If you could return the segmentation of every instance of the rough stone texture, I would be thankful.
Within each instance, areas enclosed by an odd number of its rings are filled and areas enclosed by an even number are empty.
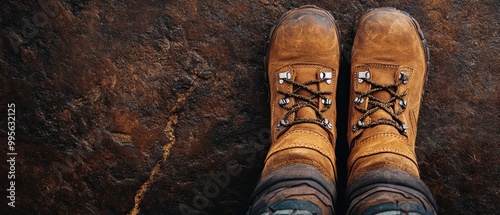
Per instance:
[[[418,0],[303,1],[263,0],[255,1],[233,0],[139,1],[42,0],[38,1],[0,1],[0,89],[1,103],[0,151],[7,160],[7,103],[16,103],[16,208],[7,207],[7,162],[0,162],[2,195],[0,210],[9,214],[160,214],[243,214],[260,173],[268,142],[266,134],[269,125],[268,95],[262,60],[269,30],[280,15],[289,9],[305,4],[314,4],[332,11],[342,32],[345,57],[340,76],[339,93],[338,150],[341,182],[339,188],[342,195],[345,184],[346,133],[348,56],[354,20],[365,10],[372,7],[389,6],[407,11],[419,21],[427,37],[431,52],[431,67],[420,119],[417,149],[423,180],[427,182],[441,207],[441,214],[496,214],[499,209],[500,149],[497,145],[500,133],[499,38],[500,3],[495,0]],[[341,215],[345,209],[342,197],[338,209]]]

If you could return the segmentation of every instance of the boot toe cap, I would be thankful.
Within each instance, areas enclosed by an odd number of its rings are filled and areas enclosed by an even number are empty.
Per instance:
[[[352,52],[352,56],[353,62],[376,63],[402,65],[406,65],[415,67],[419,67],[425,64],[425,52],[420,31],[418,25],[411,16],[401,11],[390,8],[381,8],[370,11],[363,15],[359,21],[356,31],[356,36]]]
[[[337,29],[333,17],[326,11],[315,8],[301,8],[290,12],[282,18],[275,28],[271,36],[269,55],[271,62],[278,67],[292,64],[303,63],[311,63],[322,64],[326,66],[337,67],[339,56],[339,42]]]

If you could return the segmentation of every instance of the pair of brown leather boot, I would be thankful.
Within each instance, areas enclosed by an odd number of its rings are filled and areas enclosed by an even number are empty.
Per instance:
[[[415,150],[417,122],[429,58],[425,40],[417,22],[408,14],[392,8],[380,8],[367,11],[358,21],[352,50],[350,88],[350,92],[348,141],[350,150],[348,162],[348,186],[349,214],[436,214],[436,205],[429,190],[420,179]],[[328,12],[314,6],[305,6],[286,12],[271,31],[267,55],[267,71],[270,84],[271,128],[272,143],[266,159],[262,175],[254,194],[249,214],[334,214],[337,181],[335,150],[336,140],[336,92],[341,52],[340,37],[333,16]]]

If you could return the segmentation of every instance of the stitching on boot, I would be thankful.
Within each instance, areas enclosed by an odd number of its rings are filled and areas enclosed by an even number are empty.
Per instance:
[[[292,143],[276,148],[271,148],[268,153],[266,157],[265,162],[267,162],[270,157],[276,153],[283,150],[292,148],[296,148],[300,147],[309,148],[319,152],[321,154],[325,156],[329,159],[332,164],[335,163],[334,158],[333,154],[330,153],[321,149],[315,145],[304,144],[298,143]],[[321,138],[323,142],[329,144],[327,145],[333,149],[332,145],[328,139],[327,139],[322,135],[317,132],[311,130],[305,129],[300,129],[302,130],[297,130],[289,132],[288,132],[279,138],[276,142],[280,141],[289,135],[297,133],[306,133],[314,135]]]
[[[370,167],[364,170],[359,171],[356,173],[354,173],[348,177],[353,179],[369,172],[374,171],[380,169],[388,168],[391,169],[395,169],[403,171],[415,176],[418,178],[419,177],[419,173],[414,171],[410,168],[408,168],[402,165],[392,164],[379,164],[371,166]]]
[[[283,66],[275,71],[275,73],[281,71],[282,71],[287,67],[291,69],[295,68],[293,67],[303,68],[307,67],[320,68],[324,67],[332,69],[333,71],[337,71],[336,70],[327,66],[320,64],[288,64],[290,65]]]
[[[333,155],[325,151],[314,145],[305,144],[297,143],[292,143],[292,144],[274,149],[273,148],[272,154],[288,149],[297,148],[305,148],[312,149],[316,151],[329,158],[333,157]]]
[[[369,168],[359,171],[358,171],[355,173],[351,173],[348,178],[350,179],[352,178],[353,179],[372,171],[374,171],[380,169],[388,168],[391,169],[395,169],[403,171],[415,176],[418,178],[419,178],[419,174],[417,170],[417,172],[413,171],[413,169],[405,167],[406,166],[394,164],[390,164],[386,163],[387,164],[377,164],[369,167]],[[353,180],[348,180],[351,181]]]
[[[357,161],[362,158],[368,157],[374,155],[382,153],[391,153],[402,156],[408,159],[414,163],[417,167],[418,169],[418,164],[416,160],[416,156],[414,153],[412,158],[401,151],[396,149],[388,148],[379,148],[381,149],[372,150],[356,155],[353,157],[349,159],[348,165],[352,168]]]
[[[323,139],[323,141],[330,143],[330,141],[322,135],[319,133],[315,131],[308,129],[299,129],[301,130],[296,130],[288,132],[277,139],[277,141],[281,141],[284,138],[292,134],[297,133],[309,133],[319,137]]]
[[[391,68],[396,69],[402,66],[398,65],[386,64],[374,63],[369,63],[361,65],[360,65],[354,68],[356,69],[369,67],[372,68]],[[407,67],[410,68],[412,67]]]
[[[417,122],[418,118],[416,117],[416,113],[418,113],[418,108],[415,108],[410,110],[410,120],[412,127],[412,135],[416,135],[418,133],[416,132],[417,126]]]
[[[294,68],[306,68],[310,67],[315,68],[322,68],[327,66],[325,66],[320,64],[292,64],[291,67]],[[334,69],[331,70],[335,71]],[[328,68],[329,68],[331,67],[326,67]]]
[[[369,137],[359,142],[354,144],[353,149],[354,151],[354,148],[357,148],[357,146],[361,145],[369,141],[371,141],[380,137],[392,137],[397,138],[401,140],[405,143],[408,148],[409,149],[411,150],[412,148],[409,143],[407,138],[402,136],[402,135],[394,133],[383,133],[381,134],[377,134]]]
[[[383,148],[376,149],[367,151],[357,155],[353,157],[353,160],[357,160],[360,158],[370,156],[372,155],[386,152],[391,153],[398,155],[400,155],[409,159],[416,164],[415,157],[416,157],[414,153],[412,154],[413,156],[413,158],[408,155],[401,150],[396,149],[387,147],[383,147]]]

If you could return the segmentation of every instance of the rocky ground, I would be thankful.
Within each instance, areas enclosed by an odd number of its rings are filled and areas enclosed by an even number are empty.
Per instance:
[[[243,214],[261,170],[268,143],[269,115],[267,87],[263,67],[264,48],[270,28],[284,11],[306,4],[313,4],[332,11],[342,33],[345,58],[341,70],[338,94],[339,111],[337,156],[342,161],[347,157],[346,138],[348,57],[355,19],[368,8],[390,6],[407,11],[419,21],[428,41],[431,54],[431,66],[420,118],[417,149],[423,180],[427,182],[439,203],[441,214],[496,214],[499,209],[500,149],[497,142],[500,138],[499,19],[500,2],[496,0],[422,0],[416,1],[374,0],[343,1],[223,0],[148,1],[41,0],[37,1],[0,1],[0,89],[1,103],[0,151],[4,160],[0,163],[2,192],[0,210],[10,214],[192,214]],[[9,148],[8,105],[15,103],[15,148]],[[15,182],[15,208],[8,206],[11,187],[10,182]],[[345,175],[345,162],[339,162],[340,175]],[[342,197],[338,209],[341,215],[345,209]],[[345,187],[345,180],[341,176],[340,195]],[[8,152],[15,153],[15,164],[6,161],[13,157]]]

